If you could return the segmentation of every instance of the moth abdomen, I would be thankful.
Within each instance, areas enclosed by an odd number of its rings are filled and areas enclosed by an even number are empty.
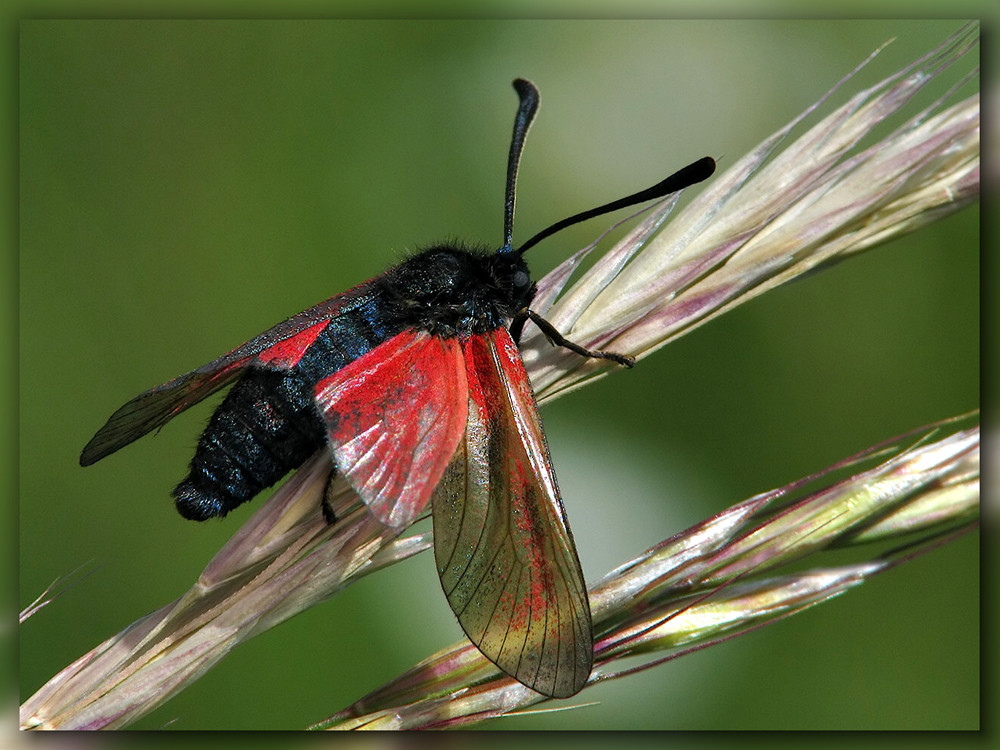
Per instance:
[[[326,442],[326,428],[314,405],[313,386],[293,371],[251,369],[237,382],[216,411],[200,438],[188,475],[173,491],[177,509],[186,519],[201,520],[222,516],[277,482],[289,471],[299,466]]]

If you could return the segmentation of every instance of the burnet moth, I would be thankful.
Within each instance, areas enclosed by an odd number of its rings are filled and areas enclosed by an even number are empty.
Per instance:
[[[181,516],[199,521],[222,515],[250,500],[327,444],[335,464],[380,522],[402,530],[431,503],[436,566],[448,602],[470,640],[505,673],[542,694],[561,698],[578,693],[590,675],[593,657],[592,623],[584,578],[564,510],[532,389],[517,347],[524,324],[533,320],[553,345],[629,367],[634,363],[627,355],[588,350],[569,341],[530,308],[536,290],[523,257],[526,250],[561,229],[593,217],[669,194],[710,177],[716,165],[710,157],[695,162],[650,188],[559,221],[515,249],[513,231],[516,176],[525,137],[539,105],[538,90],[522,78],[513,82],[520,99],[508,160],[504,209],[504,244],[489,254],[452,244],[433,245],[374,278],[286,320],[220,358],[142,394],[118,409],[83,449],[79,462],[86,467],[127,445],[223,387],[234,384],[199,439],[189,474],[172,492]]]

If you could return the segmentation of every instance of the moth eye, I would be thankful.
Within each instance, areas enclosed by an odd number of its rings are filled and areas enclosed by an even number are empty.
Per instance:
[[[521,270],[519,270],[514,273],[512,280],[513,286],[518,289],[527,287],[530,283],[530,278],[528,274]]]

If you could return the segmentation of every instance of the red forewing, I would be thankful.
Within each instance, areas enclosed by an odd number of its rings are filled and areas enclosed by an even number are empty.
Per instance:
[[[316,388],[316,400],[328,427],[329,439],[336,464],[379,520],[398,529],[407,525],[424,509],[447,466],[465,430],[468,408],[468,387],[460,342],[455,338],[442,338],[423,332],[405,330],[320,382]]]
[[[229,353],[201,367],[142,394],[118,409],[88,443],[81,454],[80,463],[86,467],[164,424],[179,413],[236,380],[249,366],[256,365],[277,368],[292,367],[335,316],[348,307],[365,299],[363,286],[326,301],[277,325]]]
[[[583,687],[591,671],[593,646],[589,606],[583,576],[566,518],[528,378],[515,346],[505,328],[468,339],[463,345],[468,391],[468,416],[465,432],[433,498],[435,555],[441,582],[453,611],[472,642],[506,673],[539,692],[556,697],[571,696]]]

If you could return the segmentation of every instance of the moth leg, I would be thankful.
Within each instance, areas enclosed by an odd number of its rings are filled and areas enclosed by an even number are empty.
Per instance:
[[[321,510],[324,518],[328,525],[332,525],[337,522],[337,518],[331,500],[330,494],[333,482],[337,475],[337,471],[335,470],[329,474],[324,490],[321,502]]]
[[[587,358],[611,360],[629,369],[635,365],[635,359],[631,356],[600,350],[590,350],[565,338],[554,326],[531,309],[526,308],[517,313],[511,323],[510,334],[515,342],[519,341],[525,321],[529,319],[536,324],[552,345],[565,348],[579,355]]]

